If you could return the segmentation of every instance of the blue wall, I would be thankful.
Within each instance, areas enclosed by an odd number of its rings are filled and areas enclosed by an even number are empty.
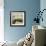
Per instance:
[[[17,41],[21,38],[25,36],[28,32],[32,30],[32,22],[34,18],[35,16],[36,18],[36,16],[35,12],[39,11],[40,7],[40,0],[4,0],[4,34],[5,38],[4,36],[5,40],[10,41]],[[26,26],[24,27],[10,27],[10,11],[16,11],[17,10],[25,10],[26,12]]]

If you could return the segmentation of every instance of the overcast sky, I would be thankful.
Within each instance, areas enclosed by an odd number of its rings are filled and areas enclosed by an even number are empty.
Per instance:
[[[0,0],[0,8],[2,8],[4,4],[4,1],[3,3],[4,0]]]
[[[4,4],[3,0],[0,0],[0,42],[4,41],[4,11],[3,4],[4,6],[3,2]]]

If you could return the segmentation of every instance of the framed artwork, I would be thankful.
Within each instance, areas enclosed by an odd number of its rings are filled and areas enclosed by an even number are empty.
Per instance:
[[[11,11],[10,14],[10,26],[25,26],[26,24],[26,12],[24,11]]]

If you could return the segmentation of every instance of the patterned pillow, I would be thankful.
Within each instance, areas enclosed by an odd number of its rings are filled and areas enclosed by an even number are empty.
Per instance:
[[[26,35],[23,46],[31,46],[31,45],[33,41],[33,37],[31,33],[30,32]]]

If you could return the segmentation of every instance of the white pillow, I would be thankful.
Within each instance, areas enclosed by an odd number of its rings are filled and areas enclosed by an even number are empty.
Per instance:
[[[25,37],[21,39],[17,42],[17,46],[23,46],[23,45],[25,38]]]

